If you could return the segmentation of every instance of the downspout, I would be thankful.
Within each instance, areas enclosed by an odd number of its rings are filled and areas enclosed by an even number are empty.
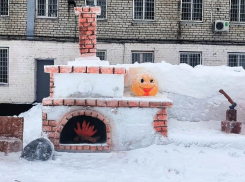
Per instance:
[[[125,64],[125,43],[123,43],[123,64]]]
[[[29,39],[33,39],[34,37],[34,25],[35,9],[35,1],[33,0],[28,0],[27,3],[27,19],[26,34],[26,38]]]
[[[211,23],[213,23],[213,0],[211,0]]]

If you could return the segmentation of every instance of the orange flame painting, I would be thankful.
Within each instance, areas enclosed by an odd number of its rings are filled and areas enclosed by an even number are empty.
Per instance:
[[[77,128],[79,129],[74,128],[75,132],[79,135],[91,137],[92,136],[98,131],[96,130],[94,130],[94,126],[90,126],[90,122],[86,123],[85,119],[82,124],[82,130],[80,124],[81,123],[77,122]]]

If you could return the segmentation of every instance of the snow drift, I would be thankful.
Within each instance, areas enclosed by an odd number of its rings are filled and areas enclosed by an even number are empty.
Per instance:
[[[220,121],[225,120],[225,113],[229,105],[231,105],[223,95],[218,92],[222,88],[237,104],[238,116],[238,120],[242,122],[245,117],[245,81],[245,70],[241,67],[215,66],[205,66],[199,65],[194,68],[186,64],[174,65],[164,62],[160,63],[149,63],[126,65],[129,69],[129,73],[136,72],[134,68],[141,67],[142,69],[156,77],[159,83],[159,92],[166,94],[169,99],[173,100],[174,107],[168,110],[169,118],[172,118],[183,121],[203,121],[216,120]],[[130,85],[132,78],[126,76],[125,82],[126,88]]]

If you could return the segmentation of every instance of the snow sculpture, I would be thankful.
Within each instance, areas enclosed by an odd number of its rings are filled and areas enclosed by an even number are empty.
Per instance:
[[[52,143],[47,139],[43,138],[38,138],[27,145],[22,152],[21,157],[29,161],[33,161],[37,160],[46,161],[52,158],[54,148]]]
[[[136,75],[131,86],[131,91],[135,94],[133,95],[140,96],[155,96],[158,92],[158,83],[156,79],[151,75],[146,73],[142,73],[144,74],[140,74]]]

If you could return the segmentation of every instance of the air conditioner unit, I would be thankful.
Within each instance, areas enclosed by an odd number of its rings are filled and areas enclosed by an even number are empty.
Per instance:
[[[217,32],[228,32],[229,30],[229,21],[217,20],[216,19],[215,24],[214,31]]]

